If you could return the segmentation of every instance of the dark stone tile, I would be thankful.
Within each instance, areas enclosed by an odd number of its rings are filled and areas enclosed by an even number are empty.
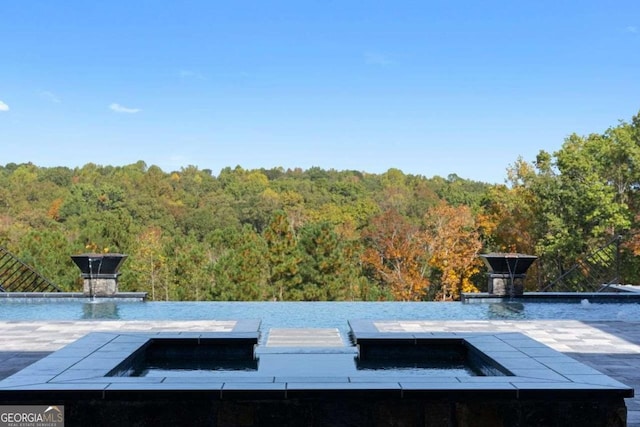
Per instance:
[[[485,352],[509,352],[518,351],[514,347],[510,345],[499,340],[492,340],[480,341],[473,339],[467,339],[466,341],[473,347],[480,351]]]
[[[399,383],[422,383],[420,384],[428,383],[433,383],[438,384],[442,383],[453,384],[458,384],[461,382],[461,378],[457,377],[437,376],[408,376],[404,377],[398,377],[393,379]],[[351,382],[370,382],[374,381],[371,377],[350,377]],[[386,380],[383,378],[375,380],[376,381],[381,381]],[[385,379],[389,381],[390,377]]]
[[[586,365],[576,362],[562,363],[555,363],[552,361],[548,361],[544,364],[556,372],[565,376],[568,374],[591,375],[596,376],[605,376],[597,370]]]
[[[417,377],[399,376],[386,376],[364,375],[355,375],[349,377],[349,382],[354,383],[398,383],[404,379],[416,378]]]
[[[505,368],[515,373],[516,371],[521,369],[532,370],[536,370],[545,371],[550,369],[547,366],[539,362],[534,359],[529,357],[523,358],[512,358],[497,359],[493,359]]]
[[[593,375],[587,374],[575,374],[565,374],[566,377],[573,382],[587,384],[603,386],[625,388],[631,388],[624,384],[610,377],[600,374]]]
[[[531,357],[550,357],[559,356],[560,353],[548,347],[527,347],[520,349],[523,353]]]
[[[530,378],[534,378],[538,380],[546,380],[552,382],[566,382],[570,381],[568,378],[553,371],[548,369],[536,369],[518,368],[511,370],[516,377]]]
[[[227,383],[274,383],[274,377],[262,376],[214,376],[210,377],[190,377],[189,382],[210,383],[220,383],[218,382]],[[178,383],[185,380],[181,377],[163,377],[163,383]]]
[[[415,340],[417,333],[408,331],[406,332],[379,332],[379,338],[374,339],[383,340]],[[432,333],[426,333],[425,338],[433,338]],[[358,342],[363,339],[368,339],[365,337],[358,338]]]
[[[354,334],[354,336],[356,343],[362,341],[371,340],[375,340],[394,339],[395,336],[398,339],[414,339],[414,333],[408,332],[391,332],[393,333],[385,332],[362,332],[357,334]]]
[[[504,342],[514,347],[519,349],[526,348],[537,348],[541,346],[541,343],[533,339],[519,333],[500,333],[498,338]]]
[[[19,388],[25,386],[45,383],[53,377],[50,375],[34,375],[32,376],[26,376],[12,377],[1,382],[0,383],[0,390],[7,389],[12,389]]]
[[[328,382],[324,383],[320,382],[310,382],[306,383],[302,382],[287,383],[285,388],[289,391],[322,390],[333,391],[374,391],[378,390],[391,391],[401,390],[399,382],[390,381],[380,382],[370,381],[368,382],[352,382],[342,383]]]
[[[456,400],[477,399],[488,401],[495,399],[516,399],[518,395],[518,390],[510,383],[441,383],[424,383],[402,382],[401,385],[404,398],[410,398],[420,396],[429,396],[430,399],[436,398],[443,399],[452,399]]]
[[[472,391],[476,392],[481,391],[511,391],[515,393],[516,388],[510,382],[488,382],[484,383],[480,382],[468,382],[462,383],[458,381],[456,382],[444,382],[422,383],[408,382],[401,382],[402,389],[406,391],[426,390],[433,391],[441,390],[444,391],[453,391],[457,390],[464,391]]]
[[[358,351],[356,347],[274,347],[258,346],[255,351],[256,355],[263,355],[288,354],[348,354],[354,356],[358,354]]]
[[[70,370],[59,374],[49,380],[52,382],[63,382],[73,380],[77,380],[97,378],[101,379],[105,377],[105,370]]]
[[[106,344],[100,348],[101,351],[118,352],[127,352],[131,353],[144,345],[149,340],[144,340],[146,341],[138,343],[134,342],[111,342]]]
[[[62,380],[57,377],[55,383],[75,383],[73,384],[92,383],[100,384],[104,383],[108,384],[115,383],[157,383],[166,382],[166,379],[162,377],[94,377],[92,378],[88,378],[69,380]]]
[[[141,391],[150,392],[193,391],[215,392],[219,393],[224,384],[222,382],[212,383],[191,382],[182,380],[184,381],[179,382],[143,383],[110,383],[105,389],[107,393],[111,393],[110,396],[113,396],[115,391]]]
[[[349,354],[260,354],[259,370],[262,375],[275,376],[307,376],[311,377],[318,376],[319,372],[329,373],[333,376],[347,376],[355,372],[355,363],[354,356]]]
[[[130,333],[122,333],[117,336],[113,341],[115,343],[135,343],[142,344],[147,341],[155,335],[153,334],[148,334],[138,333],[134,334]]]
[[[119,359],[121,360],[129,356],[132,353],[129,351],[112,351],[108,349],[104,350],[99,350],[92,354],[94,356],[101,359]]]
[[[241,319],[237,320],[232,332],[236,333],[253,332],[258,332],[261,324],[261,320],[257,319]]]
[[[74,357],[70,355],[65,357],[48,357],[40,360],[33,364],[30,368],[35,370],[52,369],[59,371],[63,370],[85,359],[82,357]]]
[[[483,351],[483,353],[492,358],[498,360],[507,359],[511,359],[528,360],[529,358],[523,355],[523,353],[517,350],[511,349],[504,350],[493,350]]]
[[[283,391],[287,389],[287,383],[262,382],[258,381],[259,382],[225,382],[222,388],[223,392],[234,391]]]
[[[458,380],[462,383],[511,383],[522,377],[508,376],[472,376],[470,377],[458,377]],[[528,378],[527,376],[526,381],[529,382],[542,382],[547,383],[550,381],[548,379],[544,379]]]
[[[342,377],[319,377],[305,377],[283,376],[278,376],[273,380],[278,383],[311,383],[315,382],[320,383],[348,383],[350,380],[350,378],[346,376]]]
[[[232,339],[235,340],[245,340],[257,344],[259,339],[259,334],[255,332],[202,332],[198,334],[198,338],[205,339],[228,340]]]
[[[91,345],[86,345],[74,347],[65,347],[51,354],[46,358],[68,358],[72,357],[77,358],[81,358],[86,357],[90,355],[95,352],[97,348],[99,348],[100,344],[89,344]]]
[[[105,374],[116,367],[121,361],[121,359],[111,357],[109,358],[104,358],[96,356],[94,357],[86,358],[79,362],[74,364],[70,369],[75,370],[101,370]]]
[[[363,334],[368,332],[377,333],[378,331],[377,327],[373,323],[372,321],[368,320],[357,319],[348,320],[348,323],[352,332],[357,335]]]
[[[109,385],[104,383],[83,383],[79,384],[67,383],[42,383],[40,384],[23,385],[18,388],[22,391],[65,391],[76,392],[83,391],[83,392],[90,391],[103,390]]]
[[[514,381],[513,384],[518,390],[519,398],[526,399],[538,399],[542,398],[550,400],[557,399],[578,399],[588,397],[593,398],[598,397],[605,400],[614,397],[632,397],[628,394],[633,390],[627,390],[580,383],[568,382],[554,383],[526,382]]]
[[[589,367],[520,334],[498,333],[378,332],[371,321],[349,321],[361,345],[381,343],[392,346],[396,342],[413,343],[430,340],[466,340],[482,358],[491,358],[518,376],[468,377],[363,373],[356,368],[357,347],[321,348],[279,348],[257,347],[258,371],[253,375],[245,374],[213,373],[206,375],[163,377],[104,377],[105,373],[150,339],[218,339],[222,341],[232,338],[257,342],[259,321],[250,321],[235,327],[234,332],[140,333],[96,333],[86,337],[0,383],[0,396],[23,396],[47,398],[61,395],[80,401],[91,399],[126,402],[132,399],[138,402],[171,402],[177,400],[185,402],[224,402],[230,405],[248,399],[256,404],[263,399],[286,406],[292,402],[305,402],[314,405],[331,401],[334,409],[344,401],[371,409],[376,402],[385,402],[384,408],[399,408],[411,401],[412,409],[429,407],[430,402],[456,402],[458,410],[470,402],[483,402],[464,410],[470,413],[491,407],[494,398],[507,403],[507,407],[523,405],[522,399],[538,400],[545,405],[556,405],[556,399],[613,399],[633,394],[633,390]],[[633,369],[635,359],[623,365],[615,358],[618,370]],[[425,412],[414,420],[424,426]],[[273,413],[273,407],[264,407],[262,414]],[[442,414],[450,414],[453,409],[442,407]],[[369,420],[369,411],[362,410],[363,418]],[[377,414],[375,419],[387,419],[384,414]],[[294,413],[289,408],[282,413]]]

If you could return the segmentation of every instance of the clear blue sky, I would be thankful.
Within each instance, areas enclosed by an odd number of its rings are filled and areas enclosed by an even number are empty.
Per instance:
[[[376,173],[392,168],[426,176],[456,174],[461,177],[488,182],[504,182],[507,167],[520,156],[531,162],[539,150],[556,151],[569,133],[599,133],[640,111],[640,0],[527,1],[350,1],[346,0],[288,1],[154,1],[46,1],[25,0],[0,2],[0,164],[30,161],[40,166],[78,166],[88,163],[123,165],[141,160],[169,171],[191,164],[217,172],[225,166],[352,169]]]

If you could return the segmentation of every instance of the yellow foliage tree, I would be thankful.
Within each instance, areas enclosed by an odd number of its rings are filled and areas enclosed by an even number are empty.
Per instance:
[[[388,210],[372,220],[370,227],[364,236],[367,242],[367,248],[364,252],[362,258],[363,262],[372,269],[380,282],[387,287],[395,300],[406,301],[415,301],[422,300],[426,293],[429,283],[426,273],[426,254],[424,244],[418,228],[409,222],[395,210]]]
[[[425,216],[425,224],[424,239],[430,256],[428,264],[440,273],[441,288],[435,298],[443,301],[459,299],[462,292],[475,292],[479,290],[471,283],[471,277],[478,272],[481,264],[477,256],[482,246],[473,214],[468,206],[452,206],[443,201],[436,206],[430,209]]]
[[[137,290],[150,291],[150,298],[154,301],[160,299],[159,285],[163,282],[165,289],[165,295],[164,299],[168,300],[168,291],[166,288],[166,281],[162,280],[163,273],[166,266],[167,260],[163,252],[163,240],[162,231],[156,227],[150,227],[139,235],[136,240],[137,244],[135,251],[132,254],[129,269],[135,277],[137,285]]]

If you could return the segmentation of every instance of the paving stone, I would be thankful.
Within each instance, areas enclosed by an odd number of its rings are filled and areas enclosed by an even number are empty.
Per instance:
[[[266,344],[267,347],[342,347],[345,345],[338,329],[332,328],[273,328],[269,330],[269,335]]]
[[[379,321],[374,323],[378,331],[403,333],[480,332],[520,332],[545,344],[635,389],[637,397],[627,399],[628,413],[628,425],[640,427],[640,321],[615,321],[597,322],[566,320],[494,321]],[[235,322],[225,321],[60,321],[51,322],[2,321],[0,325],[0,379],[10,375],[91,332],[116,332],[120,333],[144,331],[208,332],[233,330]],[[331,343],[336,346],[345,346],[345,341],[336,329],[324,330],[309,330],[298,336],[300,345],[309,345],[315,342]],[[295,341],[289,337],[280,341],[281,345],[292,346]]]

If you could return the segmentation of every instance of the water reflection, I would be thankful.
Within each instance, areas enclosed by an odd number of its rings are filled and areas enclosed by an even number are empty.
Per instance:
[[[109,301],[99,302],[93,302],[83,303],[83,312],[82,319],[102,319],[100,320],[109,319],[120,319],[119,310],[117,303]]]
[[[503,302],[499,303],[495,303],[489,304],[488,317],[491,319],[522,319],[526,318],[525,307],[523,303],[515,302]]]
[[[0,320],[40,321],[94,319],[119,320],[219,320],[262,319],[262,329],[296,327],[337,328],[348,330],[348,320],[355,319],[384,320],[439,320],[538,319],[611,320],[640,319],[640,303],[605,303],[524,302],[482,303],[474,304],[430,302],[413,303],[391,302],[376,303],[362,302],[216,302],[140,302],[136,301],[97,299],[97,303],[89,303],[87,299],[41,298],[0,298]]]

